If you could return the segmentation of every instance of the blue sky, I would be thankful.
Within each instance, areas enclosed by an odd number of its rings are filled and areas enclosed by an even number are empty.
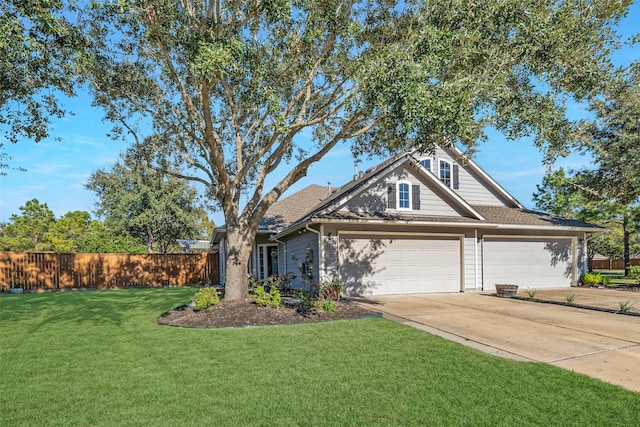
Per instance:
[[[90,107],[91,99],[83,93],[67,102],[67,107],[76,115],[53,121],[52,138],[37,144],[27,139],[14,144],[4,142],[6,153],[13,158],[8,162],[11,166],[27,168],[26,172],[9,170],[7,176],[0,176],[0,222],[7,221],[12,214],[19,214],[19,207],[34,198],[48,205],[57,218],[70,211],[81,210],[93,212],[95,201],[94,193],[83,188],[92,172],[102,168],[110,168],[127,147],[126,143],[113,141],[105,136],[111,127],[102,121],[102,110]],[[474,160],[527,208],[533,208],[532,195],[541,181],[545,171],[540,153],[528,140],[507,141],[500,134],[490,134],[489,141],[482,144]],[[353,159],[347,144],[335,148],[321,161],[309,169],[308,176],[296,184],[290,192],[313,183],[325,185],[330,181],[334,187],[342,185],[351,180],[353,173]],[[620,25],[619,32],[627,38],[638,31],[640,19],[640,4],[633,3],[629,14]],[[618,66],[640,59],[640,47],[633,50],[627,49],[614,55],[614,60]],[[575,156],[560,160],[557,165],[576,168],[584,165],[588,160]],[[364,160],[358,166],[359,170],[364,170],[381,159]],[[224,222],[221,212],[211,212],[210,216],[218,225]],[[582,114],[575,105],[575,114]]]

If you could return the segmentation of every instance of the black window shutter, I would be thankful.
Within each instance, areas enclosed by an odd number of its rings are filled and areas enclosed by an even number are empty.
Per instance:
[[[457,165],[453,165],[453,189],[459,189],[459,166]]]
[[[412,210],[420,210],[420,186],[418,185],[413,185],[412,188]]]
[[[396,209],[396,192],[395,185],[389,185],[387,190],[388,196],[388,208],[391,209]]]

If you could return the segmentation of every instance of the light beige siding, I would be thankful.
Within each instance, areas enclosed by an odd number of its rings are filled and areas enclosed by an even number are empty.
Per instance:
[[[404,215],[441,216],[460,216],[460,213],[444,200],[442,194],[438,194],[423,181],[416,176],[417,171],[412,170],[405,167],[400,167],[390,173],[382,177],[365,191],[350,200],[340,211],[378,213],[396,214],[401,212]],[[411,186],[416,185],[420,185],[420,210],[401,210],[388,208],[388,200],[387,189],[390,184],[394,186],[400,181],[407,182]]]
[[[425,156],[432,158],[432,172],[439,177],[439,160],[443,159],[459,166],[459,189],[453,190],[471,205],[508,206],[511,204],[506,201],[504,196],[495,191],[486,181],[483,177],[473,172],[459,159],[455,158],[447,151],[437,147],[436,153],[431,156]]]

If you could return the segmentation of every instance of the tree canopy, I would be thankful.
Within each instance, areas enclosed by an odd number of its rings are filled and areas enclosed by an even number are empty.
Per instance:
[[[22,137],[30,138],[38,142],[49,135],[50,117],[61,117],[66,112],[60,101],[61,95],[73,95],[76,72],[74,58],[78,43],[75,30],[64,17],[64,12],[69,5],[60,0],[0,0],[0,33],[3,37],[0,41],[0,127],[3,139],[15,143]],[[3,140],[0,138],[0,173],[9,166],[5,162],[7,157],[3,149]]]
[[[106,223],[121,233],[126,233],[146,243],[148,253],[158,252],[167,254],[176,244],[176,239],[184,238],[188,239],[201,237],[202,231],[198,228],[204,225],[196,192],[185,180],[171,176],[167,176],[156,170],[149,168],[139,157],[135,151],[129,150],[109,171],[99,170],[93,173],[86,184],[86,188],[97,193],[97,214],[104,219]]]
[[[617,70],[600,97],[594,98],[588,107],[593,117],[581,121],[574,148],[593,159],[591,165],[566,174],[562,169],[547,175],[534,198],[541,209],[554,213],[595,223],[608,228],[608,232],[594,238],[591,243],[591,250],[610,256],[622,256],[625,261],[625,271],[629,269],[631,253],[640,251],[638,239],[632,239],[631,235],[640,233],[640,64],[634,63],[630,67]]]
[[[54,213],[49,209],[46,203],[42,204],[36,199],[31,199],[19,208],[21,212],[21,215],[14,214],[9,218],[9,222],[3,227],[2,234],[2,245],[16,251],[26,251],[51,250],[51,243],[47,238],[46,234],[51,226],[55,221]]]
[[[114,121],[113,137],[131,138],[150,164],[163,172],[202,183],[209,197],[224,211],[228,251],[226,297],[239,300],[246,296],[245,275],[253,238],[263,214],[290,186],[306,175],[309,167],[342,141],[349,141],[356,156],[412,148],[430,152],[435,145],[459,144],[470,149],[485,137],[484,129],[491,125],[512,138],[530,136],[551,158],[566,151],[567,136],[575,129],[565,115],[567,100],[586,100],[600,91],[611,67],[607,54],[618,43],[613,28],[631,2],[611,0],[547,2],[514,0],[468,2],[320,0],[268,1],[137,0],[89,3],[79,11],[79,27],[83,29],[86,48],[81,59],[83,74],[93,91],[95,104],[104,107],[107,119]]]
[[[67,212],[57,219],[46,203],[42,203],[33,198],[20,207],[21,215],[13,214],[7,223],[0,225],[0,250],[19,252],[29,251],[42,252],[40,251],[87,253],[146,253],[146,246],[143,241],[114,229],[99,221],[92,221],[89,213],[82,211]]]
[[[536,204],[537,209],[567,218],[580,220],[603,227],[603,232],[589,238],[587,247],[588,251],[588,258],[590,262],[597,253],[611,258],[624,257],[626,240],[630,253],[640,253],[640,241],[629,238],[630,234],[640,232],[640,211],[637,205],[626,205],[594,194],[595,190],[585,186],[585,174],[589,174],[593,171],[585,170],[567,172],[561,168],[546,174],[533,197]]]

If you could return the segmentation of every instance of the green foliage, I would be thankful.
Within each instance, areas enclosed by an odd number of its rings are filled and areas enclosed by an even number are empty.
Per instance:
[[[536,297],[537,291],[538,290],[532,289],[526,289],[525,291],[527,295],[530,299],[534,299]]]
[[[627,313],[635,309],[634,308],[635,303],[631,303],[630,301],[620,301],[619,304],[619,311],[622,313]]]
[[[611,276],[606,275],[602,275],[602,282],[601,280],[602,285],[606,286],[610,286],[609,285],[613,279]]]
[[[577,297],[577,295],[575,294],[570,294],[565,297],[566,299],[567,304],[573,304]]]
[[[4,160],[2,148],[2,139],[14,143],[24,137],[33,139],[37,142],[47,137],[49,133],[49,117],[62,117],[65,113],[59,100],[60,95],[72,96],[75,81],[74,60],[78,41],[73,29],[66,20],[66,9],[69,4],[65,2],[45,0],[2,0],[0,10],[0,33],[2,37],[0,44],[0,79],[1,83],[0,102],[0,130],[5,138],[0,138],[0,161]],[[0,163],[0,175],[8,165]]]
[[[313,292],[305,290],[297,290],[296,293],[296,297],[298,300],[297,306],[297,310],[303,313],[308,312],[314,305],[317,300],[316,296]]]
[[[581,280],[583,284],[588,285],[598,285],[602,284],[603,277],[600,273],[596,273],[588,272],[583,274]]]
[[[270,306],[274,308],[278,308],[281,303],[281,296],[279,291],[276,286],[272,286],[270,290],[266,292],[264,285],[261,285],[256,288],[252,297],[259,306],[265,307]]]
[[[91,226],[91,222],[90,213],[83,211],[76,211],[72,212],[68,212],[54,222],[51,226],[46,234],[47,238],[51,243],[52,247],[55,252],[79,252],[79,248],[78,243],[81,238],[88,233]]]
[[[322,311],[329,313],[333,313],[337,310],[335,301],[331,299],[319,299],[314,303],[314,307],[319,310]]]
[[[206,309],[210,307],[215,307],[219,302],[219,298],[218,293],[216,288],[212,287],[205,287],[198,290],[194,295],[193,300],[195,304],[195,310],[202,310]]]
[[[275,287],[278,289],[289,289],[293,279],[296,277],[291,273],[287,274],[281,273],[281,274],[274,275],[270,275],[264,283],[265,287],[268,289]]]
[[[91,221],[89,212],[79,211],[69,212],[56,220],[52,211],[48,208],[46,203],[42,204],[34,198],[20,208],[22,215],[12,215],[8,223],[0,226],[0,250],[11,251],[42,251],[92,253],[146,253],[146,247],[142,242],[125,233],[119,231],[101,221]]]
[[[337,301],[340,299],[341,295],[344,291],[344,287],[342,286],[342,282],[338,279],[335,278],[331,280],[324,280],[319,283],[314,285],[314,287],[320,299],[329,299]]]
[[[53,249],[53,244],[48,240],[47,235],[50,229],[55,222],[55,218],[54,214],[48,207],[46,203],[42,204],[36,199],[28,200],[24,205],[20,207],[21,215],[14,214],[9,218],[9,222],[3,227],[0,239],[0,244],[3,250],[16,251],[40,251]]]
[[[281,302],[281,296],[280,292],[277,287],[272,287],[269,292],[271,299],[271,305],[273,308],[277,308],[280,306]]]
[[[147,166],[137,150],[131,149],[112,167],[111,171],[99,170],[92,174],[86,186],[90,190],[95,191],[98,197],[97,212],[120,234],[128,234],[145,242],[149,253],[155,252],[168,253],[176,244],[176,239],[199,237],[202,232],[198,227],[199,205],[196,192],[186,181],[171,176],[167,176]]]
[[[79,253],[147,253],[147,248],[143,241],[117,229],[102,221],[92,221],[87,232],[77,237],[75,242]]]
[[[638,280],[640,283],[640,266],[634,265],[636,266],[630,266],[628,272],[628,277],[631,279]]]

